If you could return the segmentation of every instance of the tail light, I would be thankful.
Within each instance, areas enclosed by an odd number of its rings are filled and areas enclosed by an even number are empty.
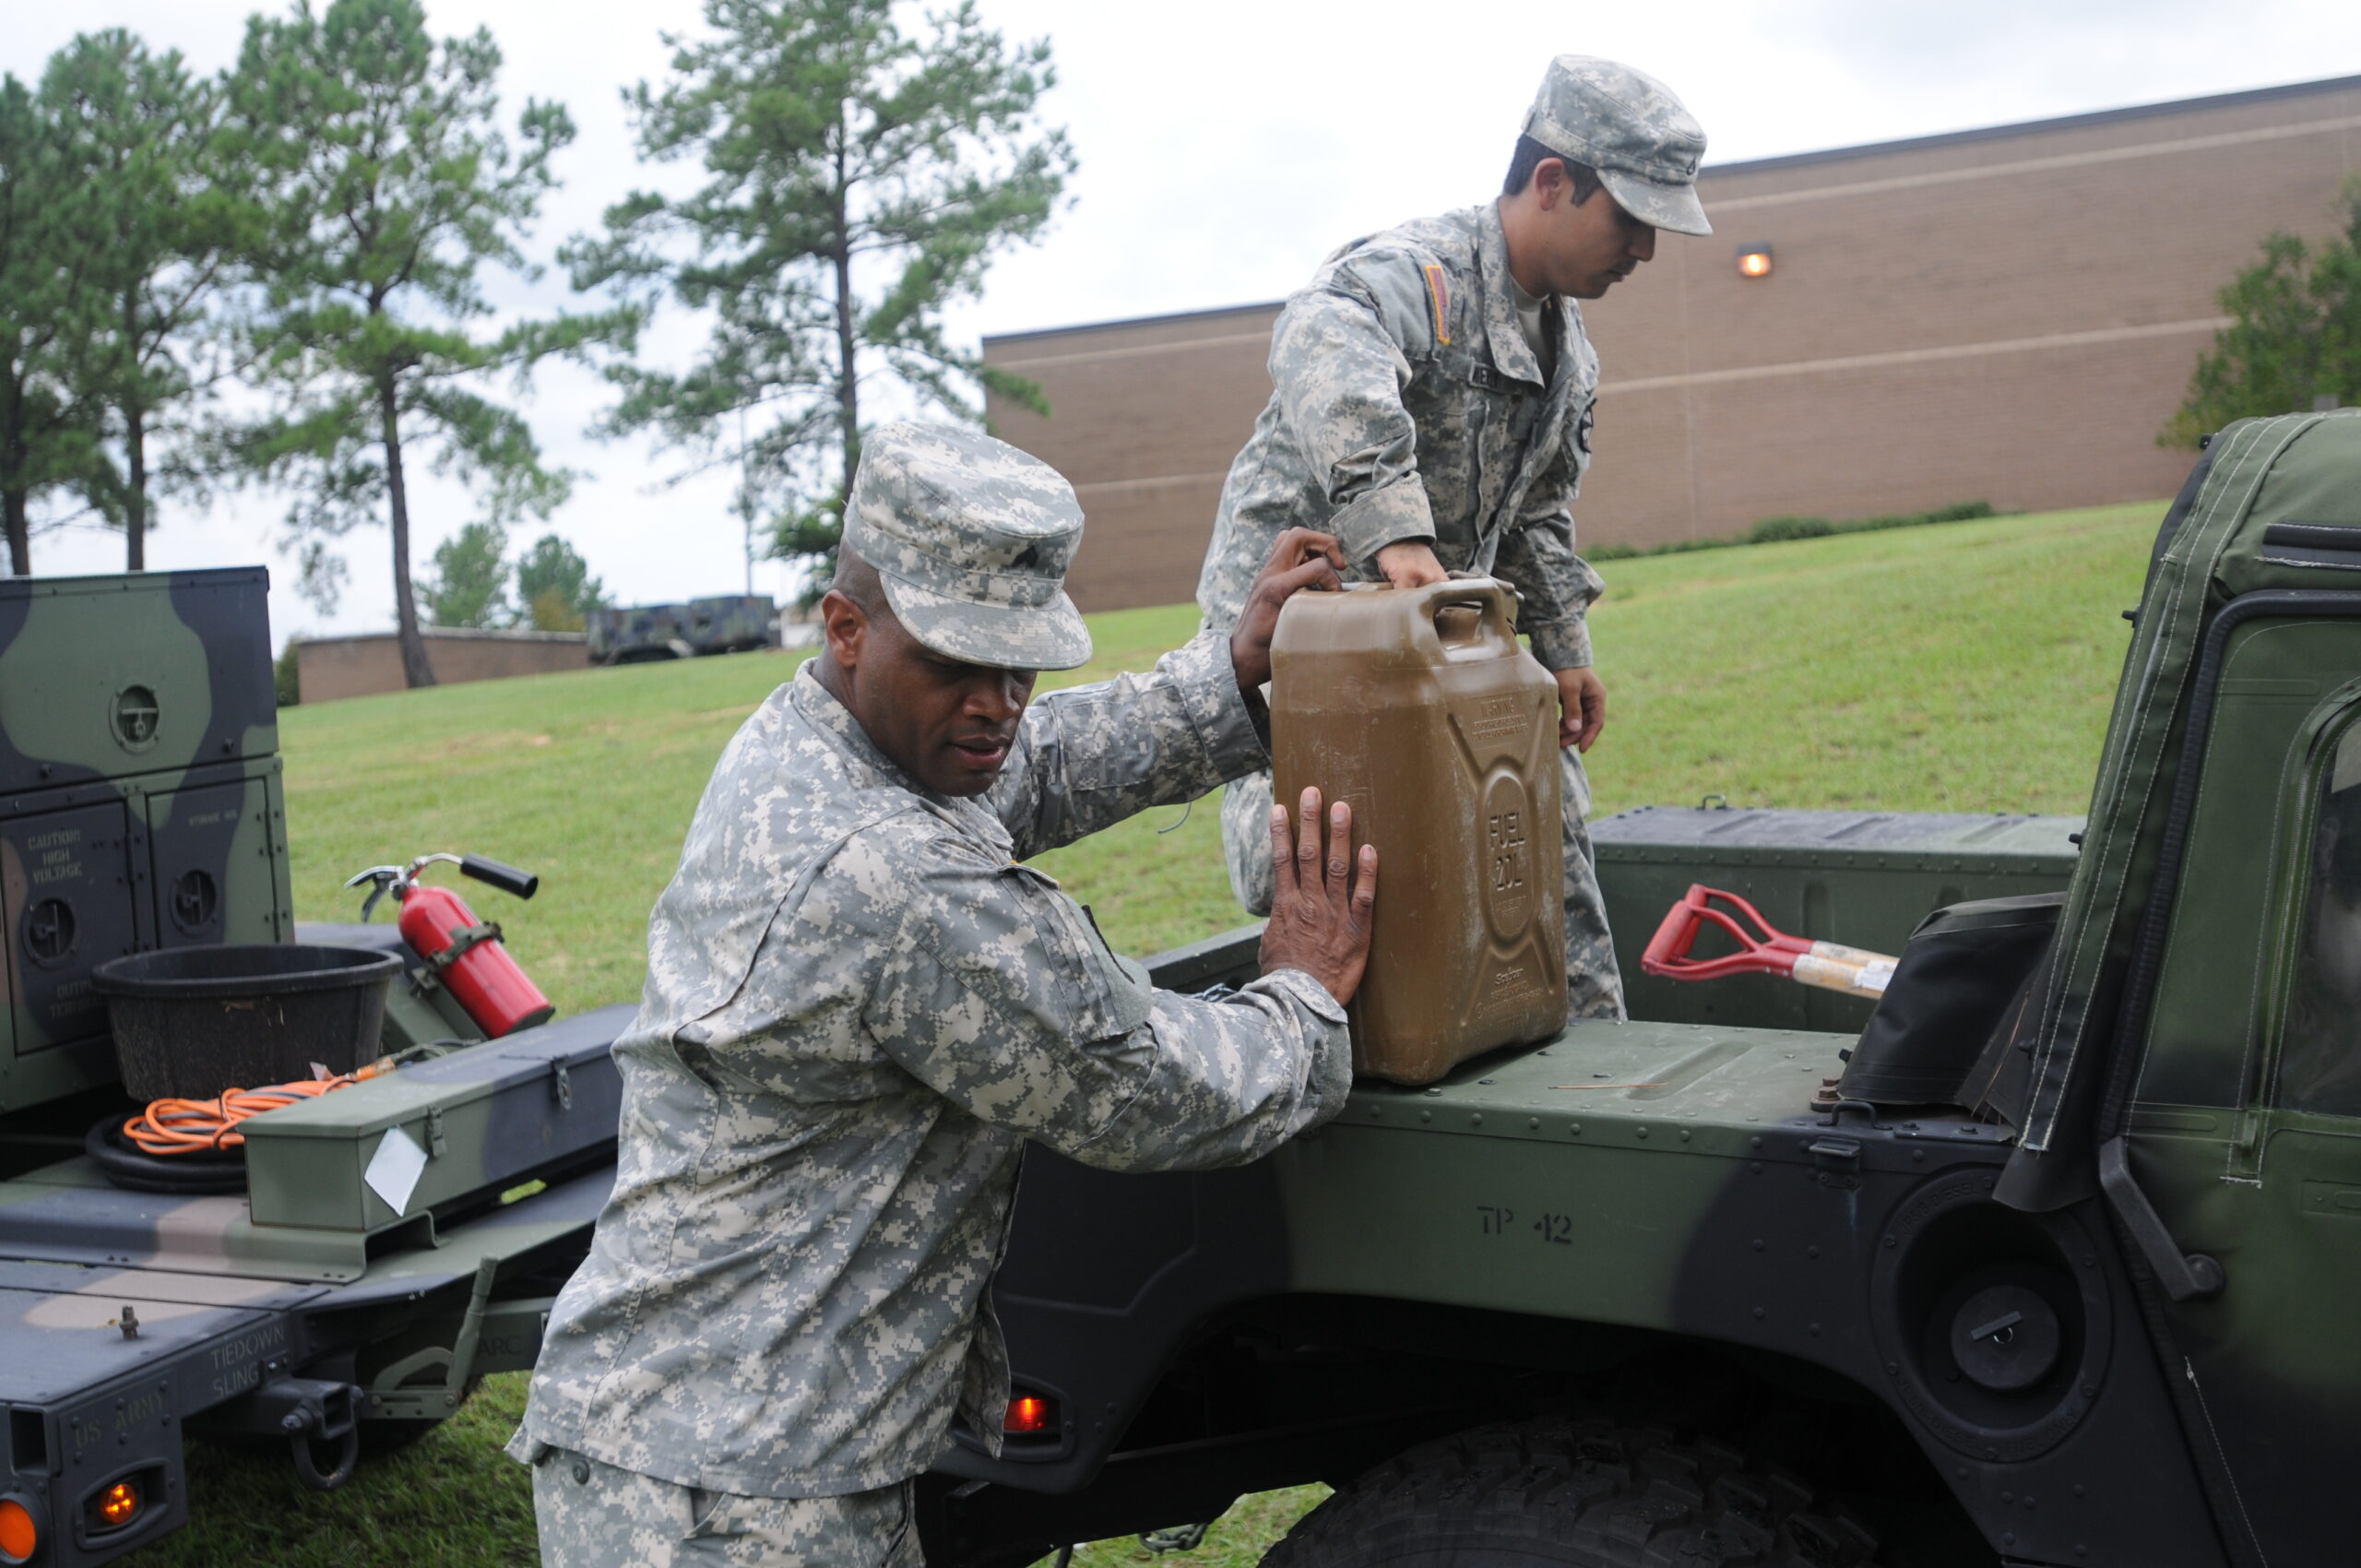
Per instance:
[[[1046,1396],[1028,1393],[1019,1393],[1008,1402],[1003,1422],[1003,1432],[1011,1435],[1038,1436],[1059,1431],[1059,1416],[1055,1401]]]
[[[34,1515],[23,1501],[15,1496],[0,1497],[0,1564],[20,1564],[30,1561],[40,1544],[39,1531]]]

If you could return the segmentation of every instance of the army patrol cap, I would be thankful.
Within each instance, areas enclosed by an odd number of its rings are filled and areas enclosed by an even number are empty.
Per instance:
[[[979,665],[1017,670],[1062,670],[1084,664],[1093,652],[1089,632],[1062,585],[1083,532],[1084,517],[1069,483],[1045,462],[979,432],[900,422],[879,428],[864,442],[844,522],[843,544],[880,573],[886,599],[896,617],[919,642],[943,657]]]
[[[1617,62],[1585,55],[1561,54],[1551,61],[1524,125],[1524,134],[1557,153],[1594,168],[1609,194],[1631,215],[1664,231],[1705,236],[1713,232],[1693,185],[1707,142],[1701,126],[1668,88],[1652,77]]]

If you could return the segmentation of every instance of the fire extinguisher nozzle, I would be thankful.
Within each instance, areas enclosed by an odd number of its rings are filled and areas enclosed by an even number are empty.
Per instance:
[[[460,868],[463,875],[491,885],[521,899],[531,899],[538,890],[540,878],[535,873],[474,854],[467,854],[461,858]]]

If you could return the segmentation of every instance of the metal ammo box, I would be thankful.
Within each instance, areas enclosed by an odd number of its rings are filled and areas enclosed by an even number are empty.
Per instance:
[[[101,577],[0,580],[0,929],[6,929],[8,1005],[0,1030],[0,1112],[45,1103],[117,1077],[105,1005],[89,980],[94,965],[133,951],[203,944],[281,942],[293,933],[263,568],[246,567]]]
[[[2072,816],[1654,807],[1628,810],[1590,826],[1631,1016],[1662,1022],[1724,1023],[1857,1034],[1874,1005],[1868,1001],[1757,974],[1697,984],[1644,976],[1640,956],[1666,912],[1697,882],[1745,897],[1775,926],[1793,934],[1898,955],[1910,933],[1932,909],[1964,900],[2061,890],[2071,877],[2083,818]],[[1726,951],[1708,937],[1700,939],[1698,955]]]
[[[608,1048],[637,1010],[635,1004],[620,1004],[513,1034],[245,1121],[251,1220],[254,1224],[373,1234],[436,1209],[540,1176],[554,1182],[587,1160],[611,1160],[620,1112],[621,1082]]]

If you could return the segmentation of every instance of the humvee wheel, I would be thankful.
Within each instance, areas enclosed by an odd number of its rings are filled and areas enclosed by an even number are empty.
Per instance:
[[[1750,1461],[1742,1452],[1712,1440],[1681,1443],[1664,1431],[1600,1420],[1543,1420],[1483,1427],[1413,1449],[1370,1471],[1310,1514],[1263,1559],[1265,1568],[1521,1568],[1542,1564],[1603,1568],[1857,1568],[1878,1562],[1878,1538],[1847,1512],[1816,1507],[1813,1490],[1794,1475]]]

